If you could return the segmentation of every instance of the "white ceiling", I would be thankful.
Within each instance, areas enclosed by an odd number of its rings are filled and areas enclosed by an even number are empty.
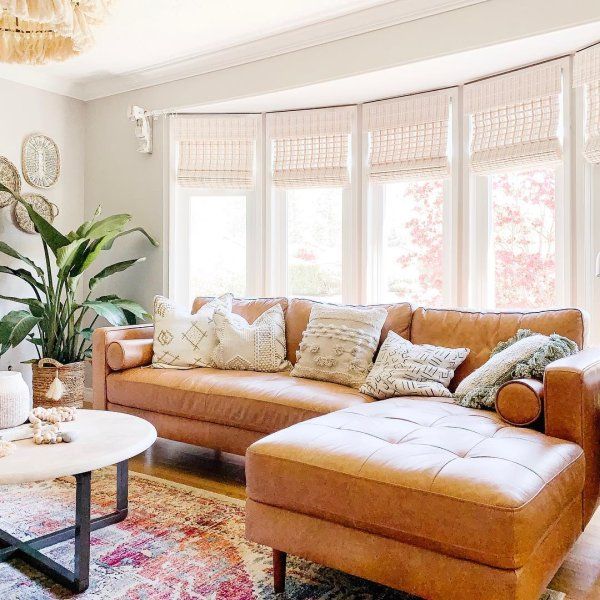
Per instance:
[[[600,39],[600,21],[593,23],[540,35],[423,61],[336,80],[273,93],[187,108],[189,112],[253,113],[353,104],[454,86],[483,77],[547,59],[567,55]]]
[[[248,50],[252,44],[254,54],[250,59],[254,61],[260,44],[270,40],[269,52],[276,53],[314,44],[477,3],[488,0],[115,0],[113,14],[96,32],[96,45],[85,54],[65,62],[38,67],[0,64],[0,78],[9,79],[81,98],[88,99],[228,66],[251,54]],[[231,49],[244,49],[232,54]]]

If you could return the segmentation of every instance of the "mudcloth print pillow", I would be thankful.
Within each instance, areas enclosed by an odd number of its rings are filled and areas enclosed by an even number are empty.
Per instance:
[[[154,302],[154,335],[152,368],[173,368],[180,369],[200,367],[214,367],[212,356],[218,342],[213,321],[214,311],[218,308],[225,311],[230,312],[233,298],[232,294],[226,294],[206,303],[196,314],[191,314],[177,305],[169,299],[162,296],[156,296]]]
[[[469,349],[465,348],[454,349],[429,345],[414,345],[391,330],[380,350],[374,365],[365,382],[360,388],[360,392],[379,399],[383,399],[400,396],[427,396],[450,397],[453,396],[447,388],[454,374],[455,369],[463,362],[469,353]]]
[[[241,317],[220,309],[216,310],[214,314],[214,320],[218,344],[213,353],[214,362],[218,368],[230,370],[249,370],[267,372],[276,372],[285,370],[291,367],[290,363],[286,360],[285,322],[283,310],[279,304],[267,310],[250,325]]]
[[[382,327],[387,317],[387,309],[378,307],[370,308],[320,305],[316,305],[312,308],[309,320],[297,353],[297,361],[291,373],[292,376],[327,381],[344,385],[358,389],[364,382],[373,365],[373,356],[378,345]]]
[[[511,380],[521,378],[533,378],[542,381],[545,368],[550,362],[574,354],[579,350],[577,344],[571,340],[557,334],[545,335],[535,333],[529,330],[521,329],[510,339],[499,343],[492,352],[489,360],[465,378],[458,386],[455,393],[455,402],[461,405],[472,408],[494,408],[497,391],[501,385]]]

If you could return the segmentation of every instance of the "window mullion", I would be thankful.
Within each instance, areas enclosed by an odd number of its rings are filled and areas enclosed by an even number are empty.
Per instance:
[[[383,185],[374,183],[369,186],[369,219],[370,225],[369,229],[368,250],[369,274],[368,281],[369,287],[367,300],[370,302],[379,302],[382,296],[384,283],[383,262],[384,230],[384,203],[385,193]]]
[[[494,298],[494,283],[491,269],[493,248],[490,243],[492,238],[491,225],[491,199],[489,178],[481,176],[470,176],[470,192],[469,247],[471,272],[469,289],[470,307],[492,307]]]

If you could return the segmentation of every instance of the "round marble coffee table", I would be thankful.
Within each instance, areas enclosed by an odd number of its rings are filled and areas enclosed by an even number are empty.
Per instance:
[[[128,459],[142,452],[151,446],[156,438],[156,430],[150,423],[137,417],[121,413],[87,410],[78,410],[75,422],[61,423],[61,430],[78,432],[75,442],[52,445],[35,445],[31,439],[16,442],[17,448],[13,454],[0,459],[0,485],[36,482],[71,475],[76,477],[76,500],[75,525],[37,538],[21,541],[7,532],[0,530],[0,562],[13,557],[18,557],[63,585],[76,592],[83,592],[89,585],[90,549],[90,532],[120,522],[126,518],[128,509]],[[117,464],[117,490],[116,511],[111,514],[91,519],[91,471]],[[39,550],[75,538],[75,553],[74,570],[70,571],[46,556]]]

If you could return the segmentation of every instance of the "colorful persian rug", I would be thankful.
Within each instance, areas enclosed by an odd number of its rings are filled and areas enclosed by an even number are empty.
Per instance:
[[[91,585],[88,591],[78,597],[99,600],[264,600],[276,598],[271,589],[272,576],[270,551],[245,540],[243,502],[202,490],[131,472],[130,479],[130,511],[128,519],[117,525],[92,533]],[[72,524],[75,492],[73,479],[66,478],[50,482],[20,486],[0,486],[0,527],[22,538],[41,535]],[[288,559],[287,599],[294,600],[410,600],[408,595],[293,557]],[[73,597],[68,591],[17,560],[0,564],[0,599],[5,600],[41,600]],[[93,474],[93,515],[110,512],[114,507],[115,469],[105,469]],[[72,569],[73,542],[66,542],[44,551],[53,558]],[[542,600],[562,600],[565,594],[547,591]]]

